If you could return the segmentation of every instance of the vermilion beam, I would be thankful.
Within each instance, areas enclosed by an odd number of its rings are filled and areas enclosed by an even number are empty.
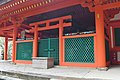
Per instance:
[[[120,25],[120,20],[114,20],[116,21],[111,21],[109,24],[109,26],[116,27]]]
[[[120,6],[120,2],[114,2],[116,3],[112,3],[106,4],[102,6],[103,10],[105,10],[115,8],[119,8]]]
[[[32,27],[34,27],[36,24],[37,26],[41,24],[46,24],[46,26],[41,28],[38,28],[38,31],[47,30],[59,28],[59,24],[58,24],[51,26],[50,27],[50,22],[55,22],[60,20],[61,18],[63,20],[72,19],[72,16],[70,15],[68,16],[66,16],[52,19],[39,22],[36,22],[29,25]],[[67,27],[72,26],[72,23],[70,22],[68,23],[62,23],[63,25],[63,27]],[[30,32],[33,32],[34,30],[35,29],[31,29]]]
[[[48,20],[38,22],[32,23],[30,25],[31,27],[37,25],[43,24],[49,22],[47,23],[58,21],[60,20],[60,18],[65,20],[66,19],[72,19],[72,16],[70,15],[66,16],[61,17]]]
[[[0,30],[9,30],[14,28],[14,25],[9,26],[1,27]]]
[[[59,28],[59,23],[58,25],[45,27],[46,28],[38,28],[38,31],[47,30]],[[68,27],[72,25],[71,23],[64,23],[63,25],[64,27]]]

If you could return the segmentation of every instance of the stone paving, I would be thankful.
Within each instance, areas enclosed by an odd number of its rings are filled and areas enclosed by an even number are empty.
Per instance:
[[[0,80],[22,80],[24,79],[20,79],[11,77],[0,75]]]
[[[0,63],[0,71],[4,71],[16,73],[22,73],[32,75],[36,75],[38,76],[51,78],[51,80],[68,80],[66,79],[73,80],[82,80],[82,79],[86,80],[84,79],[89,80],[120,80],[120,66],[115,67],[111,67],[108,71],[99,71],[96,69],[90,68],[86,68],[70,67],[65,67],[57,66],[53,68],[49,69],[38,69],[32,68],[32,65],[26,65],[18,64],[16,65],[8,63]]]

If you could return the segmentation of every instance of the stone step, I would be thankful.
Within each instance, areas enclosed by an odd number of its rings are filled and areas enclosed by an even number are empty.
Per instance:
[[[0,72],[1,74],[0,75],[5,76],[7,77],[2,79],[4,79],[8,80],[5,78],[14,78],[9,80],[14,80],[18,79],[21,80],[19,79],[24,80],[50,80],[50,78],[39,76],[34,74],[24,73],[20,73],[7,71],[2,71]],[[16,79],[14,79],[15,77]]]

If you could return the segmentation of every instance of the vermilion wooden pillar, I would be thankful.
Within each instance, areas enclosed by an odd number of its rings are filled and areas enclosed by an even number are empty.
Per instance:
[[[64,59],[63,48],[63,37],[62,39],[63,35],[63,20],[61,18],[59,25],[59,54],[60,64],[61,66],[63,61],[64,63]]]
[[[98,68],[101,68],[106,67],[106,59],[105,46],[105,40],[104,27],[104,15],[102,7],[99,5],[100,6],[96,6],[95,11],[96,25],[96,32],[97,46],[97,58]]]
[[[12,56],[12,61],[13,63],[16,59],[16,45],[15,41],[16,43],[17,34],[17,30],[16,25],[13,30],[13,43]]]
[[[33,48],[33,57],[37,57],[38,53],[38,27],[39,26],[35,25],[34,35]]]
[[[7,60],[8,56],[7,54],[8,50],[8,37],[5,37],[5,41],[4,46],[5,46],[4,49],[4,60]]]

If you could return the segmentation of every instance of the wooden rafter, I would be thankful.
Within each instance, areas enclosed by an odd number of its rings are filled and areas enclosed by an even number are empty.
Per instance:
[[[12,11],[6,10],[8,12],[4,13],[5,12],[0,12],[2,13],[0,16],[2,16],[2,14],[7,14],[6,13],[8,14],[6,15],[10,15],[7,13],[10,13],[11,13],[10,16],[14,16],[17,15],[15,16],[19,16],[19,15],[23,17],[26,17],[38,14],[46,12],[55,10],[67,7],[80,4],[82,5],[86,5],[84,6],[87,7],[92,11],[93,11],[92,7],[93,9],[92,5],[93,7],[93,0],[36,0],[32,1],[34,0],[30,0],[30,3],[28,2],[23,3],[26,5],[26,8],[24,8],[20,10],[18,10],[17,9],[22,8],[19,6],[15,7],[15,9],[13,10],[14,9],[10,9],[14,12],[13,13],[15,12],[15,14],[13,15],[12,14],[11,12]],[[41,6],[35,7],[38,5],[31,5],[32,4],[41,2],[40,1],[44,1],[44,3],[45,5],[43,5],[43,2],[42,4],[43,6]],[[29,6],[34,8],[30,8],[28,11],[27,8],[28,5],[30,5],[32,6]],[[46,4],[48,3],[45,3],[45,2],[46,1],[51,1],[53,2]],[[16,2],[18,1],[20,0],[16,0]],[[25,6],[22,5],[23,8]],[[5,18],[9,17],[9,16],[5,16],[7,17]],[[23,10],[22,11],[22,12],[19,11]],[[85,2],[87,1],[88,3]],[[12,2],[11,4],[13,4]],[[16,12],[15,10],[16,10],[17,10]],[[31,11],[32,9],[32,13]]]
[[[27,11],[28,12],[24,11],[22,12],[20,16],[19,13],[16,13],[14,17],[15,20],[13,20],[13,23],[16,19],[15,17],[22,17],[22,18],[20,21],[24,21],[24,20],[23,18],[28,17],[33,15],[40,14],[46,12],[55,10],[71,6],[75,5],[79,5],[79,4],[83,6],[83,7],[87,7],[92,11],[94,11],[95,7],[95,6],[100,5],[101,5],[101,8],[106,11],[107,17],[105,19],[107,23],[108,23],[110,19],[114,17],[114,15],[118,13],[119,9],[117,10],[111,10],[111,8],[116,9],[116,7],[120,7],[120,0],[54,0],[54,2],[46,5],[46,7],[44,4],[44,9],[42,6],[38,7],[32,9]],[[12,26],[2,27],[0,28],[2,31],[6,31],[10,30],[14,28],[13,25]],[[19,27],[21,27],[23,30],[23,28],[28,29],[32,29],[27,25],[23,24],[19,24],[18,28]],[[34,3],[31,4],[32,0],[29,1],[31,2],[26,2],[23,4],[31,5],[38,2],[38,0],[35,0]],[[12,3],[10,3],[3,6],[0,6],[0,8],[3,7],[7,6],[6,5],[13,4],[14,2],[13,0]],[[24,7],[24,5],[20,6],[20,5],[14,8],[17,9],[23,7]],[[6,10],[6,11],[2,12],[0,13],[3,14],[4,14],[4,12],[8,11],[7,14],[9,11],[10,10]],[[7,19],[8,21],[9,19],[9,15]],[[52,27],[54,28],[58,27],[56,26]],[[40,30],[44,30],[42,27]],[[11,10],[15,11],[12,9],[11,9]],[[18,1],[20,0],[15,0]],[[33,10],[32,12],[30,11]],[[17,22],[20,23],[22,22]],[[30,4],[27,4],[28,3]]]
[[[111,3],[103,5],[102,7],[104,10],[116,8],[120,8],[120,0],[119,2]]]
[[[0,29],[1,31],[13,29],[15,25],[10,25],[12,26],[2,27]]]
[[[47,4],[48,2],[46,4],[45,1],[48,1],[48,0],[44,0],[44,2],[44,3],[42,2],[41,1],[43,0],[34,0],[34,1],[32,0],[24,2],[25,3],[20,2],[20,0],[15,0],[17,1],[13,1],[8,4],[1,6],[0,5],[0,9],[6,9],[5,11],[3,10],[3,12],[0,12],[1,13],[0,16],[3,14],[9,13],[9,12],[17,10],[17,9],[22,8],[24,9],[20,9],[22,10],[22,12],[18,11],[15,12],[15,16],[16,14],[19,15],[17,12],[20,12],[20,14],[23,14],[22,16],[27,17],[33,15],[42,13],[47,12],[53,10],[60,9],[66,7],[68,7],[74,5],[80,4],[84,7],[88,7],[91,11],[94,11],[94,7],[98,5],[102,5],[104,9],[104,10],[113,8],[120,7],[120,0],[50,0],[54,2],[52,2],[48,4]],[[31,10],[27,10],[27,14],[25,10],[28,8],[23,8],[24,6],[24,5],[32,7],[30,9]],[[41,6],[35,7],[38,5],[35,3],[39,3],[40,1],[42,5],[44,6],[44,8]],[[19,2],[19,4],[17,4],[17,7],[13,7],[14,6],[16,6],[14,5],[13,4],[16,2]],[[10,9],[5,6],[9,6],[9,5],[13,5],[12,7],[10,8],[12,9]],[[30,11],[33,10],[33,12]],[[36,4],[35,6],[33,5]],[[32,8],[33,6],[33,9],[31,9]]]

